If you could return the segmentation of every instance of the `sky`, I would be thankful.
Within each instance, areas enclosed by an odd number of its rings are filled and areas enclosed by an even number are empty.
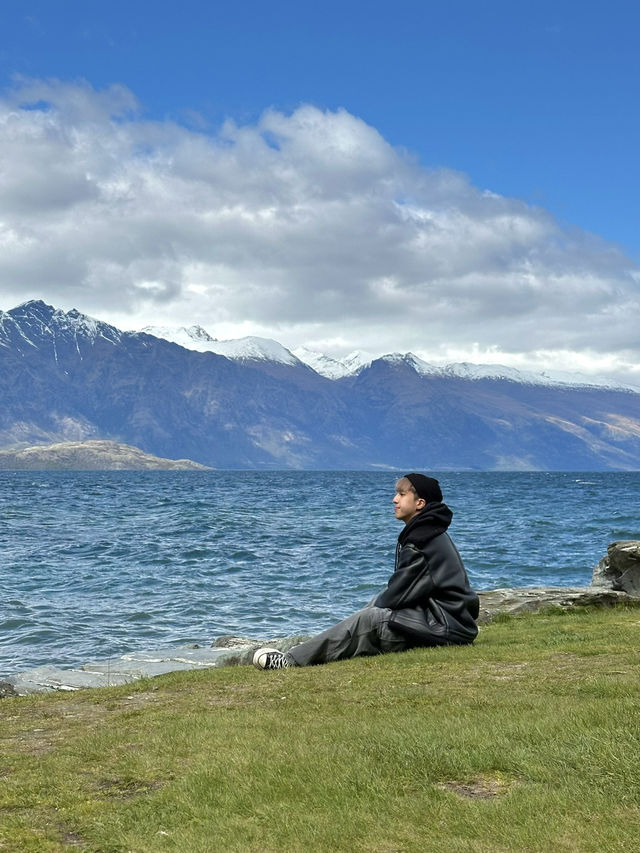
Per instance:
[[[411,351],[432,362],[463,361],[606,375],[640,384],[640,254],[639,207],[640,95],[639,7],[634,1],[460,0],[350,0],[245,2],[60,0],[56,3],[4,0],[0,4],[0,311],[37,298],[64,310],[74,308],[125,329],[199,324],[218,339],[257,335],[341,357],[358,348],[374,354]]]

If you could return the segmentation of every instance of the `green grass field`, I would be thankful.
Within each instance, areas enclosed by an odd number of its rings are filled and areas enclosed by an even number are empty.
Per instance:
[[[179,673],[119,688],[0,700],[0,851],[121,853],[294,851],[461,852],[542,851],[637,851],[640,847],[640,609],[619,608],[503,619],[483,629],[475,646],[414,651],[311,668],[265,673],[246,667]]]

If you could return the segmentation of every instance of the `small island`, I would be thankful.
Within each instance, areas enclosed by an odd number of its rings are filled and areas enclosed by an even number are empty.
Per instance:
[[[155,456],[133,446],[109,440],[86,440],[31,446],[25,448],[0,451],[0,470],[179,470],[213,470],[207,466],[187,459],[172,460]]]

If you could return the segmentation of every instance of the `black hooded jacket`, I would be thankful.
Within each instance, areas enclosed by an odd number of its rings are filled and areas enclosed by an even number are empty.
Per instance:
[[[396,551],[395,568],[386,588],[374,600],[373,605],[394,611],[389,623],[392,628],[412,639],[416,645],[439,645],[472,643],[478,632],[476,621],[479,613],[478,597],[471,588],[460,556],[447,532],[452,516],[451,510],[443,503],[430,503],[407,524],[399,535]]]

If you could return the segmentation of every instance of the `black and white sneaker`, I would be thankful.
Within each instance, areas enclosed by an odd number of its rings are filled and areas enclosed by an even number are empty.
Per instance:
[[[294,666],[290,658],[285,654],[275,648],[260,648],[254,653],[253,660],[253,664],[256,668],[266,670],[274,670],[288,668]]]

